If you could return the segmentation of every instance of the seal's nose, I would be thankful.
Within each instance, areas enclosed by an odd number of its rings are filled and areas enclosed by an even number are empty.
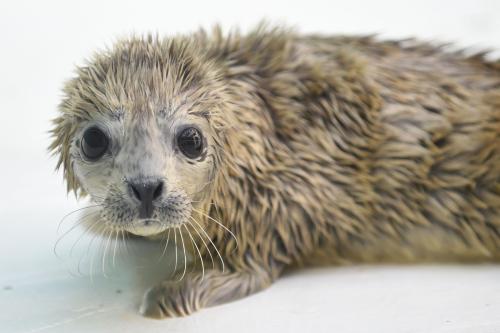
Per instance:
[[[162,193],[163,189],[163,181],[159,180],[143,182],[137,182],[129,183],[130,191],[133,197],[140,202],[139,214],[139,218],[151,218],[153,211],[153,201],[160,197]]]

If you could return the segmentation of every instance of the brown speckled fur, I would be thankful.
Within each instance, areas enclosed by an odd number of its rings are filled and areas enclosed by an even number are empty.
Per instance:
[[[99,54],[66,86],[60,117],[55,120],[53,151],[59,152],[69,190],[82,191],[72,171],[68,147],[78,120],[125,103],[115,87],[121,83],[120,69],[127,71],[141,63],[144,76],[153,79],[158,68],[170,67],[172,86],[159,86],[154,79],[147,80],[151,94],[141,96],[158,100],[169,98],[181,90],[211,91],[214,107],[207,115],[217,144],[216,172],[201,208],[236,234],[239,246],[219,227],[202,216],[198,217],[224,257],[227,270],[209,269],[202,280],[199,272],[189,274],[180,282],[164,282],[146,294],[142,310],[145,315],[156,317],[185,315],[201,308],[240,298],[269,286],[288,265],[312,262],[324,263],[443,260],[474,261],[498,260],[500,250],[500,62],[487,62],[482,55],[467,56],[460,52],[447,52],[441,47],[412,40],[398,41],[378,41],[371,37],[329,37],[297,34],[284,29],[259,28],[246,35],[235,33],[226,36],[216,29],[210,34],[203,32],[163,40],[154,38],[134,38],[119,43],[110,51]],[[122,91],[135,88],[122,84]]]

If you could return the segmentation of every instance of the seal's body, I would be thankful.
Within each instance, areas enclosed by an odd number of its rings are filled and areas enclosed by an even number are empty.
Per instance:
[[[91,222],[98,230],[125,231],[145,236],[182,237],[204,261],[200,271],[184,275],[180,282],[165,282],[148,291],[141,309],[145,315],[156,317],[186,315],[198,309],[243,297],[269,286],[288,265],[307,262],[337,263],[366,261],[467,260],[497,260],[500,254],[500,63],[485,61],[482,55],[468,56],[416,41],[382,42],[370,38],[302,36],[283,30],[258,29],[247,35],[224,36],[217,30],[211,35],[201,32],[189,36],[163,40],[148,37],[120,42],[111,50],[96,56],[67,84],[59,118],[55,121],[53,150],[59,151],[69,189],[87,195],[100,204]]]

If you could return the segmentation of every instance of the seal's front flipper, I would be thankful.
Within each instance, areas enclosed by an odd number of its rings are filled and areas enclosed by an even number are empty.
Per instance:
[[[145,316],[158,319],[171,317],[186,316],[194,312],[203,308],[225,303],[239,299],[264,289],[270,285],[276,277],[263,269],[256,270],[225,272],[215,270],[210,270],[205,272],[204,277],[200,272],[188,274],[180,281],[165,281],[147,291],[145,295],[140,309],[140,313]]]

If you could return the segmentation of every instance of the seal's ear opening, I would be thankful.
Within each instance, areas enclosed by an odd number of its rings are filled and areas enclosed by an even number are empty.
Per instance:
[[[52,120],[53,127],[50,133],[53,139],[48,149],[52,156],[58,156],[58,161],[55,169],[59,170],[62,165],[64,178],[67,184],[67,192],[73,191],[73,192],[77,198],[80,196],[85,195],[73,172],[72,165],[70,158],[70,150],[73,138],[76,131],[76,122],[69,119],[62,110],[59,111],[63,114]]]

